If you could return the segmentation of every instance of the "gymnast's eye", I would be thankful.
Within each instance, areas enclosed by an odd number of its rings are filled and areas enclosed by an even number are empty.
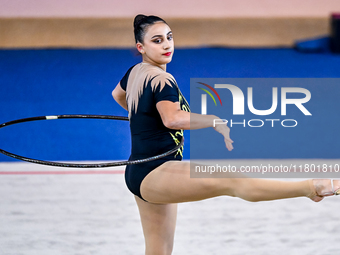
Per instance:
[[[154,40],[153,41],[153,42],[158,44],[162,42],[163,41],[159,38],[158,38]]]

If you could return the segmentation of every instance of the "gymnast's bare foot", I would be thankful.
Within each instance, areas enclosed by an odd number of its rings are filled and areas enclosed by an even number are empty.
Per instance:
[[[310,187],[312,192],[311,193],[311,194],[307,196],[312,200],[316,202],[320,202],[323,198],[327,196],[340,195],[340,182],[339,180],[327,179],[314,179],[309,181]]]

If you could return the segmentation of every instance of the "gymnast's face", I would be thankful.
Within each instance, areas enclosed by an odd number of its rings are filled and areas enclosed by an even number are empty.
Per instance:
[[[143,58],[143,62],[145,62],[162,67],[164,70],[167,63],[171,62],[174,51],[174,43],[172,33],[169,26],[162,22],[157,22],[147,28],[144,37],[143,43],[138,42],[136,46],[137,46],[138,51],[142,54]]]

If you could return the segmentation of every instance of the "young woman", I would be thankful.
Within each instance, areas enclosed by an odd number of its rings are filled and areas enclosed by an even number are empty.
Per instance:
[[[139,209],[146,245],[146,254],[171,254],[173,245],[177,211],[177,202],[195,201],[223,195],[234,196],[250,201],[262,201],[305,196],[317,202],[328,196],[340,193],[340,181],[324,180],[326,179],[291,182],[245,178],[235,175],[230,175],[231,178],[190,178],[190,162],[181,162],[182,156],[182,149],[169,156],[146,163],[127,166],[125,176],[127,186],[134,195]],[[183,136],[183,130],[213,127],[213,120],[219,118],[216,116],[191,113],[188,105],[180,91],[173,76],[166,72],[166,65],[171,61],[174,51],[174,42],[172,32],[166,22],[161,18],[153,16],[136,15],[134,22],[134,30],[137,50],[141,53],[143,61],[130,68],[112,92],[113,98],[125,109],[129,112],[130,126],[132,138],[132,149],[130,159],[135,160],[157,155],[173,148]],[[229,151],[233,149],[233,142],[229,136],[229,128],[225,125],[216,125],[215,130],[223,135],[226,146]]]

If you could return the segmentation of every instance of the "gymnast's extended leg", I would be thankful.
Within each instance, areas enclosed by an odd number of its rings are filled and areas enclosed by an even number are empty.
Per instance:
[[[244,178],[239,178],[240,175],[231,174],[229,178],[190,178],[190,162],[168,161],[151,172],[146,176],[141,185],[141,193],[143,198],[148,201],[154,203],[175,203],[200,200],[223,195],[238,197],[251,202],[270,200],[299,197],[308,197],[316,201],[320,201],[323,194],[329,194],[332,189],[330,180],[318,180],[290,181],[281,181],[264,179]],[[334,181],[334,190],[340,189],[340,180]]]

